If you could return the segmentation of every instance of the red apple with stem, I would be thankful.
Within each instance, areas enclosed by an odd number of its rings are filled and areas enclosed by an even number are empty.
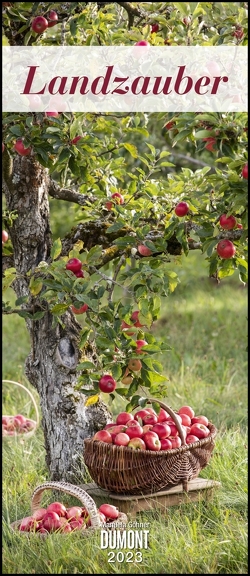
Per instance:
[[[231,258],[235,255],[236,251],[236,249],[234,245],[230,240],[226,239],[221,239],[217,245],[216,250],[218,255],[223,259],[227,259]]]
[[[77,258],[70,258],[66,264],[66,269],[72,271],[74,274],[80,271],[82,266],[82,262]]]
[[[116,382],[112,376],[113,375],[107,374],[101,377],[98,384],[101,391],[105,393],[111,393],[115,390],[116,386]]]
[[[188,213],[189,209],[189,204],[183,201],[181,202],[179,202],[175,208],[175,214],[180,217],[184,217]]]
[[[42,16],[37,16],[32,20],[31,27],[34,32],[38,34],[42,34],[48,27],[48,20]]]
[[[232,215],[228,216],[228,218],[226,214],[222,214],[220,217],[219,222],[221,227],[226,230],[230,230],[236,227],[237,222],[236,218]]]
[[[194,425],[193,423],[190,429],[190,433],[200,439],[205,438],[210,434],[210,431],[208,427],[201,423],[195,423]]]

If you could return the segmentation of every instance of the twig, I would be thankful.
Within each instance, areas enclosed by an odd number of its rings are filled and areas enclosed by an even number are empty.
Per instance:
[[[51,179],[50,182],[48,191],[49,195],[53,197],[58,199],[67,201],[78,204],[78,205],[82,206],[89,202],[93,203],[95,199],[91,194],[89,195],[86,194],[84,195],[74,191],[66,188],[60,188],[60,187],[55,181]]]
[[[125,256],[123,254],[120,259],[114,272],[113,278],[113,282],[115,282],[117,278],[119,272],[125,260]],[[109,303],[110,301],[111,303],[114,290],[114,284],[110,286],[108,286],[107,290],[109,294],[108,299]]]

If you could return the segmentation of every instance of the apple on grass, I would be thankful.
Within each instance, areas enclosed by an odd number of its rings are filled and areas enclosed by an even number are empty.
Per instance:
[[[100,441],[108,443],[112,443],[112,437],[109,431],[107,430],[98,430],[93,437],[93,441]]]
[[[128,444],[128,447],[133,449],[136,450],[146,450],[146,445],[143,439],[139,437],[134,437],[136,438],[132,438]]]
[[[117,417],[116,420],[116,424],[128,424],[129,421],[134,421],[134,417],[131,413],[125,412],[120,412]]]
[[[128,434],[124,432],[119,432],[121,433],[116,434],[114,438],[114,444],[118,446],[127,446],[131,438]],[[132,428],[131,429],[132,431]]]
[[[206,438],[210,433],[210,431],[208,427],[201,423],[196,423],[191,425],[190,433],[200,439]]]

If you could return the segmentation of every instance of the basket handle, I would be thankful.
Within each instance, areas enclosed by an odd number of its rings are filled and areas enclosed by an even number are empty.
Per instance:
[[[10,383],[15,385],[25,390],[25,391],[29,396],[31,399],[34,406],[36,415],[37,426],[38,428],[39,422],[39,413],[37,405],[34,397],[30,391],[23,385],[18,382],[10,380],[2,380],[2,383]]]
[[[84,507],[86,508],[90,517],[91,523],[91,528],[99,528],[103,525],[99,516],[98,510],[94,501],[90,495],[86,493],[83,489],[70,483],[53,481],[48,481],[38,486],[34,491],[32,495],[31,502],[31,508],[32,514],[40,507],[43,491],[50,489],[61,491],[66,493],[79,499]]]
[[[151,398],[147,398],[147,403],[157,403],[170,415],[173,420],[174,421],[179,433],[179,435],[181,439],[182,445],[186,445],[186,441],[184,435],[183,430],[178,418],[176,417],[176,413],[167,405],[163,402],[157,399],[158,400]]]

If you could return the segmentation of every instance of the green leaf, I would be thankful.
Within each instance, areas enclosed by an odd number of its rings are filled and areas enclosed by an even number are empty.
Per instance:
[[[41,291],[43,286],[43,282],[40,278],[36,278],[32,277],[31,278],[29,285],[29,288],[32,295],[34,296],[38,295]]]
[[[54,242],[52,247],[51,250],[51,254],[52,260],[55,260],[60,255],[62,248],[62,243],[60,238],[57,238]]]
[[[127,143],[123,143],[123,147],[130,153],[133,158],[137,158],[138,156],[138,152],[136,146],[132,144],[125,142]]]
[[[56,304],[51,310],[52,314],[57,315],[59,316],[63,314],[67,311],[68,307],[68,305],[64,304]]]
[[[190,8],[189,3],[183,2],[174,2],[173,4],[182,14],[188,16],[190,12]]]
[[[29,296],[23,296],[19,298],[15,301],[15,306],[18,306],[22,304],[27,302],[29,298]]]
[[[124,221],[119,220],[117,221],[107,229],[107,234],[109,234],[117,231],[123,228],[125,223],[124,222]]]
[[[77,370],[92,370],[96,368],[94,364],[95,363],[93,363],[89,361],[85,361],[80,363],[77,365]]]
[[[32,317],[34,321],[35,320],[38,320],[44,317],[45,313],[44,311],[38,311],[34,313]]]
[[[80,337],[79,348],[82,349],[87,341],[90,334],[90,330],[86,328],[81,333]]]
[[[99,246],[95,246],[88,252],[86,260],[88,264],[95,263],[101,256],[102,252],[102,248]]]

